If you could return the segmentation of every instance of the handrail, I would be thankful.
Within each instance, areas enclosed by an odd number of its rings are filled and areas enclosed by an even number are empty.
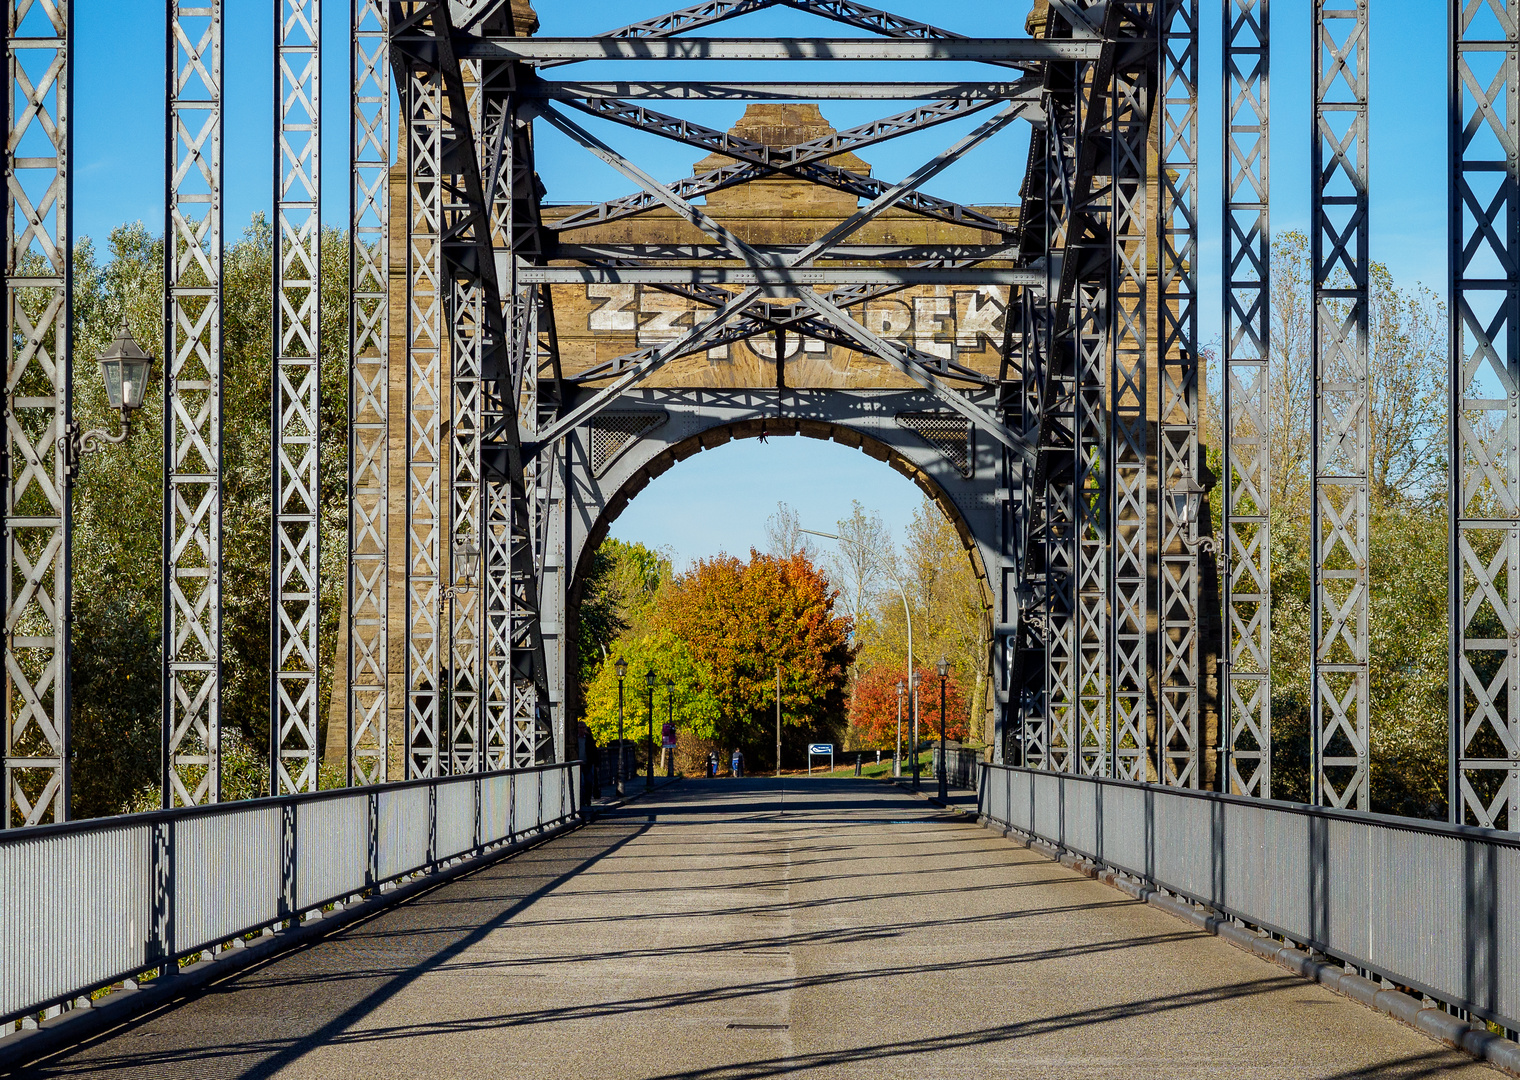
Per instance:
[[[305,914],[380,891],[391,882],[525,839],[580,816],[582,767],[576,762],[156,811],[0,832],[0,874],[7,900],[0,908],[0,1025],[11,1026],[143,973],[173,974],[181,960],[301,920]]]
[[[1520,1028],[1520,848],[1520,836],[1508,832],[1409,818],[984,763],[978,788],[978,814],[984,821],[1024,834],[1316,952],[1511,1030]]]

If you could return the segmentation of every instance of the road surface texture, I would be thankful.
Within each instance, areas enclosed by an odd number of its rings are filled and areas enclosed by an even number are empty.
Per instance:
[[[866,779],[688,781],[615,811],[590,826],[452,883],[214,987],[45,1064],[35,1075],[104,1078],[533,1078],[539,1080],[772,1077],[891,1078],[1413,1077],[1499,1075],[1405,1027],[885,784]]]

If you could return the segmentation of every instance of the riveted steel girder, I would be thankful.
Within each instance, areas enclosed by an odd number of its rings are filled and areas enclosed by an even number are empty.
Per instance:
[[[1520,428],[1520,8],[1511,0],[1452,1],[1449,11],[1452,55],[1449,129],[1452,338],[1450,394],[1451,462],[1449,815],[1452,821],[1514,831],[1520,826],[1520,448],[1515,437]]]
[[[1312,430],[1311,604],[1314,645],[1312,660],[1312,782],[1315,803],[1366,810],[1369,806],[1370,675],[1369,670],[1369,398],[1368,43],[1368,0],[1343,8],[1325,0],[1315,0],[1314,53],[1315,128],[1312,149],[1312,342],[1315,356]]]
[[[4,826],[9,827],[64,821],[70,816],[70,749],[69,661],[71,442],[72,283],[71,176],[72,3],[66,0],[47,5],[10,0],[8,11],[7,63],[8,75],[5,292],[6,296],[5,473],[5,659]]]
[[[170,0],[166,57],[172,77],[167,109],[165,319],[163,656],[164,690],[162,802],[165,808],[218,801],[220,794],[221,695],[222,428],[223,112],[223,0],[187,4]]]
[[[276,6],[275,107],[276,116],[274,273],[272,306],[273,392],[271,423],[272,438],[270,763],[272,795],[317,791],[318,774],[319,472],[321,229],[320,206],[321,20],[318,0],[280,0]]]
[[[349,341],[348,554],[346,587],[348,630],[347,768],[350,783],[378,783],[390,779],[389,678],[389,615],[390,335],[390,154],[391,84],[388,0],[350,0],[350,168]]]
[[[1198,440],[1197,253],[1198,20],[1195,0],[1166,0],[1155,9],[1160,18],[1159,79],[1157,90],[1161,149],[1158,172],[1157,345],[1158,368],[1157,464],[1158,504],[1157,655],[1159,745],[1162,782],[1175,786],[1202,787],[1210,764],[1204,760],[1203,701],[1204,619],[1199,541],[1203,504],[1199,494],[1202,465]]]
[[[1224,789],[1235,793],[1271,797],[1271,496],[1270,263],[1271,251],[1269,149],[1270,0],[1223,0],[1225,68],[1223,253],[1224,449],[1223,564],[1226,664],[1221,710],[1226,763]]]

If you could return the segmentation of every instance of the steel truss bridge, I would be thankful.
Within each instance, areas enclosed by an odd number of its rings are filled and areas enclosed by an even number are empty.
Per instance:
[[[320,19],[341,5],[276,0],[271,614],[271,794],[284,799],[316,792],[318,767],[318,392],[322,122],[346,124],[350,135],[348,535],[343,753],[351,788],[387,785],[352,805],[409,871],[438,857],[449,807],[473,806],[470,835],[448,833],[451,852],[517,835],[491,808],[519,797],[489,778],[558,765],[552,800],[520,810],[533,829],[574,809],[571,665],[579,570],[614,516],[643,483],[688,455],[736,436],[799,433],[857,445],[910,473],[951,513],[984,580],[994,616],[995,766],[1271,799],[1269,0],[1223,0],[1223,296],[1198,294],[1199,13],[1196,0],[1038,0],[1025,38],[976,39],[847,0],[713,0],[581,40],[539,37],[527,0],[350,0],[349,111],[322,116]],[[1450,0],[1451,483],[1450,800],[1452,825],[1509,831],[1520,817],[1520,187],[1520,0]],[[76,474],[71,204],[73,3],[10,0],[7,172],[5,531],[6,826],[70,829],[70,500]],[[199,814],[221,799],[224,0],[168,4],[164,299],[163,810]],[[1314,803],[1337,813],[1369,809],[1369,3],[1313,3],[1314,115],[1293,120],[1313,130],[1312,779]],[[669,336],[576,368],[562,348],[565,288],[637,285],[703,312]],[[989,364],[869,325],[872,301],[938,285],[999,290]],[[671,113],[687,101],[816,102],[842,99],[912,102],[874,122],[787,146],[711,129]],[[846,197],[855,208],[797,244],[767,244],[722,221],[710,197],[775,177]],[[1030,136],[1013,217],[932,196],[934,177],[1019,124]],[[799,82],[643,79],[639,61],[890,61],[900,80]],[[552,206],[535,170],[534,132],[552,128],[628,179],[632,194],[572,211]],[[1223,302],[1224,471],[1211,477],[1199,441],[1199,305]],[[895,182],[840,164],[855,150],[973,117],[960,140]],[[596,134],[587,118],[661,137],[722,159],[677,182],[662,182]],[[788,342],[847,349],[884,368],[879,386],[787,387]],[[776,384],[682,385],[671,373],[728,345],[771,342]],[[832,19],[843,36],[779,40],[710,36],[726,21],[778,6]],[[582,230],[662,212],[701,241],[617,242]],[[891,214],[981,235],[981,242],[883,243],[864,238]],[[417,844],[386,832],[409,792],[434,823]],[[632,74],[614,81],[575,81],[560,70],[586,60],[624,62]],[[940,82],[911,81],[917,61],[959,61],[974,75]],[[142,825],[153,852],[172,844],[169,817]],[[1209,536],[1208,493],[1223,504],[1221,535]],[[359,881],[383,878],[375,839]],[[999,820],[1021,820],[1009,780]],[[295,831],[298,802],[271,819]]]

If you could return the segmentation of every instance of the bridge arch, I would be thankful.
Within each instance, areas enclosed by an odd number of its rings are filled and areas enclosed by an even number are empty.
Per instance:
[[[832,442],[860,451],[901,473],[933,500],[960,537],[988,610],[995,613],[1003,539],[1001,532],[1007,486],[1001,446],[924,392],[898,390],[822,391],[728,390],[674,393],[653,389],[626,395],[618,407],[601,414],[567,441],[568,531],[563,549],[570,574],[567,582],[563,672],[574,671],[579,608],[592,557],[616,519],[649,483],[695,455],[740,439],[802,437]],[[991,646],[984,660],[984,685],[993,686],[994,657]],[[579,712],[576,690],[567,677],[564,689],[572,716]]]

